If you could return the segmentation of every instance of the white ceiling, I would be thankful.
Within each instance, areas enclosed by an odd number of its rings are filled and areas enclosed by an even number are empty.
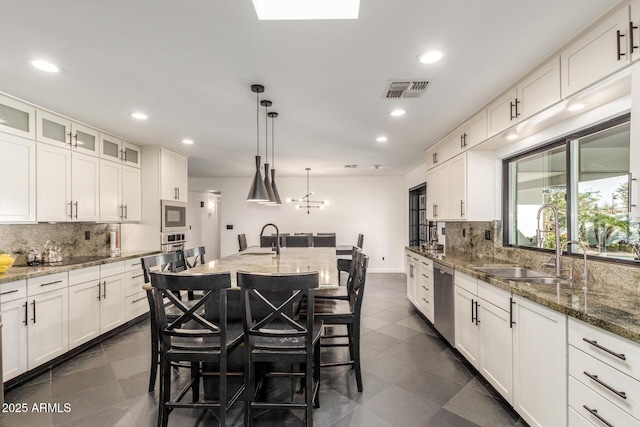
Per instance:
[[[276,165],[279,176],[302,176],[310,166],[312,175],[403,175],[426,161],[423,150],[610,9],[618,0],[547,0],[525,1],[503,0],[361,0],[359,20],[332,21],[258,21],[251,0],[55,0],[0,0],[3,17],[0,31],[4,40],[0,65],[0,90],[12,95],[141,144],[158,144],[189,154],[190,177],[251,177],[256,149],[256,120],[255,95],[250,90],[251,83],[262,83],[280,118],[275,119]],[[391,101],[381,97],[389,79],[424,79],[432,82],[423,98]],[[46,58],[63,67],[63,72],[50,76],[29,66],[28,59]],[[431,66],[417,63],[417,55],[432,48],[445,50],[444,60]],[[128,116],[134,110],[144,111],[150,118],[142,123]],[[407,115],[393,119],[387,113],[398,106],[407,110]],[[260,149],[264,159],[264,116],[260,116]],[[186,147],[180,141],[188,136],[196,143]],[[389,137],[386,143],[374,142],[379,134]],[[344,169],[345,164],[359,164],[357,169]],[[370,168],[374,164],[384,165],[380,170]]]

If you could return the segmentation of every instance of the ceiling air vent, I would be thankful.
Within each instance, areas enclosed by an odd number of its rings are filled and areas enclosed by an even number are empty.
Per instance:
[[[354,164],[348,164],[343,167],[348,168],[354,169],[358,167],[358,165]]]
[[[388,99],[407,98],[417,98],[422,96],[427,89],[430,83],[427,79],[423,80],[392,80],[388,81],[383,97]]]

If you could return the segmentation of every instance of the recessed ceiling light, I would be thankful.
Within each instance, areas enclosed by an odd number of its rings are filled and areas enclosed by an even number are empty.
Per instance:
[[[384,136],[380,136],[376,138],[376,141],[380,143],[387,142],[388,140],[388,138]]]
[[[130,113],[131,116],[132,117],[139,120],[144,120],[148,119],[148,116],[146,114],[139,112],[134,112]]]
[[[194,141],[190,139],[184,139],[183,138],[182,143],[188,145],[193,145],[194,143]]]
[[[51,73],[56,73],[60,71],[60,68],[54,64],[47,61],[41,60],[33,60],[32,62],[31,60],[31,65],[40,70]]]
[[[405,110],[401,109],[397,109],[392,111],[389,113],[391,116],[397,117],[402,116],[406,113]]]
[[[442,59],[443,55],[443,51],[433,50],[424,53],[418,57],[418,61],[423,64],[431,64],[437,62]]]
[[[360,0],[253,0],[253,4],[259,20],[303,20],[336,19],[358,19],[359,8]]]
[[[577,111],[583,109],[585,106],[585,104],[579,103],[574,103],[570,105],[567,108],[568,111]]]
[[[514,133],[510,133],[512,134],[508,134],[505,138],[508,140],[514,140],[518,138],[518,135]]]

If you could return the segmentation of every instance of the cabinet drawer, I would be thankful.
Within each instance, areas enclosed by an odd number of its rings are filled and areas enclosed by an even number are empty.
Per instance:
[[[4,303],[5,302],[13,301],[13,300],[26,298],[27,294],[27,287],[26,280],[19,280],[14,282],[4,283],[0,285],[0,302]]]
[[[91,267],[69,271],[69,286],[73,286],[81,283],[85,283],[91,281],[95,281],[99,280],[100,276],[100,266],[93,266]]]
[[[124,273],[125,269],[125,261],[116,262],[107,264],[100,265],[100,277],[102,278],[120,274]]]
[[[63,272],[34,278],[27,279],[27,292],[28,296],[32,296],[47,292],[56,290],[68,287],[68,272]]]
[[[142,271],[141,258],[133,258],[125,261],[125,271],[129,272],[130,271]]]
[[[420,265],[419,263],[420,268],[424,270],[433,271],[433,263],[431,259],[420,257],[419,260]]]
[[[434,293],[433,284],[434,283],[430,282],[421,281],[418,286],[417,291],[418,298],[420,301],[423,295],[432,300],[434,299]]]
[[[125,296],[127,296],[140,292],[144,283],[144,274],[141,269],[133,271],[127,271],[125,274]]]
[[[478,297],[490,303],[503,310],[508,311],[510,310],[510,303],[511,293],[507,291],[482,281],[478,279],[478,286],[477,293]]]
[[[458,286],[474,295],[474,296],[478,294],[478,279],[466,274],[456,271],[454,277],[455,285]]]
[[[604,330],[592,326],[572,318],[569,318],[569,343],[575,347],[628,375],[640,381],[640,345]]]
[[[423,268],[421,268],[417,271],[419,271],[419,279],[420,283],[429,284],[433,284],[433,272],[434,271]]]
[[[568,427],[596,427],[592,423],[588,421],[581,415],[572,408],[568,408]]]
[[[125,318],[127,322],[149,311],[149,306],[147,298],[146,291],[141,291],[137,293],[126,297],[125,300]]]
[[[569,346],[569,374],[589,388],[604,397],[612,403],[635,417],[640,418],[640,382],[626,375],[593,357],[572,346]],[[621,397],[616,391],[624,395]]]
[[[630,427],[633,426],[640,426],[640,422],[613,404],[578,381],[570,375],[569,380],[569,407],[573,409],[588,421],[597,426],[607,425],[601,420],[605,420],[609,425]],[[593,414],[596,413],[601,419]]]

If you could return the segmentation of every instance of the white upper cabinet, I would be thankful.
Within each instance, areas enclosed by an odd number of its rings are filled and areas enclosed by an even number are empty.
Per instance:
[[[0,131],[11,134],[24,137],[31,139],[35,139],[35,107],[7,96],[0,94]]]
[[[129,142],[122,140],[111,135],[100,133],[100,158],[139,168],[140,166],[140,147]]]
[[[92,128],[72,121],[63,117],[38,109],[36,113],[37,117],[36,139],[40,142],[66,147],[75,151],[92,156],[98,156],[99,152],[99,132]]]
[[[447,136],[434,145],[432,148],[427,151],[427,163],[428,169],[442,164],[448,160],[451,156],[451,144],[450,135]]]
[[[630,47],[631,36],[629,32],[630,27],[629,6],[626,5],[615,10],[585,32],[561,51],[562,87],[562,96],[566,97],[612,74],[628,64],[631,58]],[[636,45],[640,44],[640,38],[636,31],[633,42]],[[637,14],[639,8],[637,0],[632,6],[632,10]],[[638,48],[634,48],[634,57],[638,54]]]
[[[482,110],[469,119],[462,125],[455,129],[449,136],[450,146],[450,157],[454,157],[459,154],[477,145],[481,142],[487,139],[488,134],[487,129],[487,118],[486,109],[482,109]]]
[[[122,221],[131,222],[141,221],[141,176],[140,169],[123,165],[121,175],[122,182],[121,201],[124,211]]]
[[[487,109],[488,121],[488,135],[493,136],[514,125],[520,121],[528,118],[560,100],[561,96],[560,87],[560,62],[557,55],[536,69],[516,85],[505,92],[488,105]]]
[[[187,157],[169,150],[162,148],[160,150],[160,168],[161,190],[161,199],[170,200],[187,201],[188,192],[187,185]]]
[[[0,150],[6,158],[11,160],[4,163],[0,171],[0,182],[11,184],[4,186],[3,194],[0,198],[0,222],[36,222],[36,142],[12,135],[0,134]]]

